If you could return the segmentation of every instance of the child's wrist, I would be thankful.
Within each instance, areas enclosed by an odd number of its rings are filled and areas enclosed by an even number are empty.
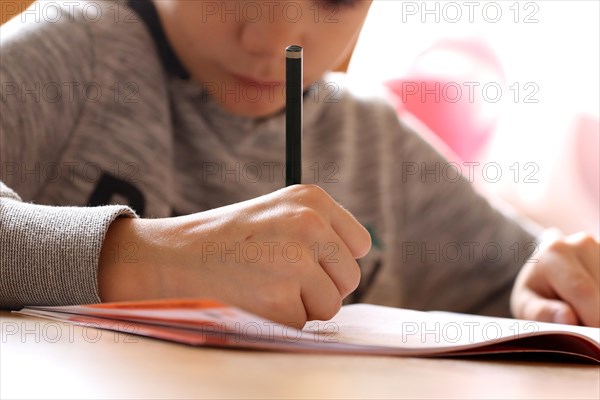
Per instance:
[[[108,230],[100,253],[98,269],[98,285],[99,295],[102,302],[122,301],[148,299],[158,297],[156,286],[155,271],[156,267],[148,262],[148,245],[145,237],[152,228],[148,220],[133,218],[117,218],[111,225]]]

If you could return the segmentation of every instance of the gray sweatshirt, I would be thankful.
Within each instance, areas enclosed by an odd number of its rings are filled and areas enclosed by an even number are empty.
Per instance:
[[[65,2],[56,13],[39,3],[0,28],[1,123],[0,136],[0,307],[17,308],[27,305],[58,305],[99,302],[97,275],[99,253],[108,227],[116,217],[165,217],[200,212],[266,194],[284,186],[285,145],[283,112],[268,118],[246,118],[229,114],[214,101],[214,88],[192,81],[168,44],[151,2],[136,2],[133,9],[121,1]],[[331,74],[311,86],[304,99],[304,182],[320,185],[371,231],[374,247],[361,262],[362,283],[349,300],[412,308],[508,315],[508,299],[515,276],[532,249],[535,236],[494,208],[473,189],[466,178],[447,173],[448,163],[424,139],[401,123],[392,107],[376,96],[360,95]]]

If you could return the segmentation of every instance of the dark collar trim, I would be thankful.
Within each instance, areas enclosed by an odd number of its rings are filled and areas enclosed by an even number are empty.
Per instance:
[[[152,0],[127,0],[128,5],[140,18],[146,25],[150,32],[153,38],[162,62],[168,73],[185,80],[189,79],[190,75],[182,64],[168,41],[161,24],[157,10]]]

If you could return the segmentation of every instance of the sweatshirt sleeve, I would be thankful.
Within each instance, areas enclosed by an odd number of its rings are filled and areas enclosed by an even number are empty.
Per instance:
[[[404,294],[406,307],[422,309],[442,309],[461,312],[509,316],[509,299],[516,276],[527,259],[537,251],[541,228],[531,222],[519,217],[501,203],[494,204],[476,191],[472,183],[476,174],[490,174],[489,181],[494,180],[502,167],[499,163],[482,164],[447,161],[428,143],[412,130],[403,125],[400,137],[400,158],[403,162],[399,165],[400,211],[402,226],[399,246],[401,250],[402,263],[408,267]]]
[[[93,207],[58,207],[35,204],[20,200],[33,199],[44,183],[31,179],[23,179],[19,171],[30,171],[58,160],[63,149],[75,128],[85,103],[80,97],[84,93],[81,87],[93,76],[94,56],[86,28],[65,8],[60,19],[52,22],[32,15],[32,8],[25,17],[17,17],[0,27],[0,52],[1,111],[0,118],[0,308],[18,308],[28,305],[61,305],[99,302],[97,275],[99,255],[105,235],[111,222],[119,216],[136,216],[130,208],[122,206]]]
[[[62,305],[96,303],[101,302],[98,294],[97,275],[98,261],[104,238],[109,226],[114,219],[121,216],[135,217],[134,211],[125,206],[85,207],[54,207],[21,202],[16,194],[0,182],[0,307],[14,309],[29,305]]]

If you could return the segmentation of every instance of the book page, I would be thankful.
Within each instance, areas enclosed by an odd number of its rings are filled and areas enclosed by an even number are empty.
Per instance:
[[[323,330],[322,334],[329,335],[330,340],[346,344],[424,351],[428,353],[443,350],[458,350],[470,348],[484,344],[488,345],[528,337],[554,333],[569,334],[590,339],[600,347],[600,329],[520,320],[441,312],[423,312],[366,304],[346,305],[332,320],[325,322],[310,321],[304,330]]]
[[[28,307],[19,313],[114,330],[189,344],[294,351],[313,351],[346,353],[424,356],[530,351],[575,354],[600,362],[600,329],[520,320],[441,312],[424,312],[366,304],[345,305],[334,318],[328,321],[309,321],[302,330],[269,321],[235,307],[228,306],[217,302],[192,299],[57,307]]]

